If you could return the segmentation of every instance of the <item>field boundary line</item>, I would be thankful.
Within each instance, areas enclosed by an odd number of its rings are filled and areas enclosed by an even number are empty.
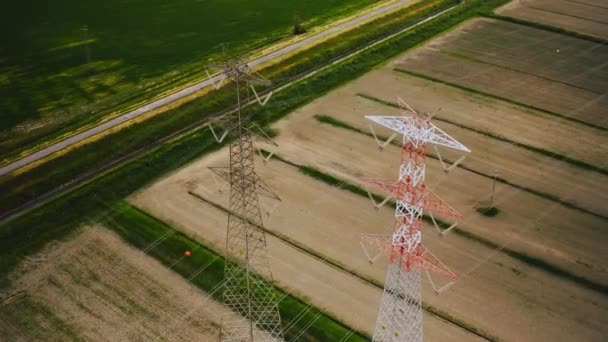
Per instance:
[[[605,9],[608,9],[608,7],[592,4],[580,1],[574,0],[565,0],[569,2],[577,3],[593,7]]]
[[[593,93],[597,95],[603,95],[604,93],[589,89],[562,81],[543,76],[520,70],[510,67],[487,61],[471,56],[459,52],[443,49],[439,49],[440,52],[452,57],[456,58],[475,62],[481,64],[489,65],[495,67],[506,70],[511,71],[525,75],[534,77],[560,84]]]
[[[572,282],[593,291],[595,291],[603,295],[608,295],[608,285],[597,282],[576,274],[553,264],[539,257],[532,256],[525,253],[508,248],[503,248],[500,252],[527,265],[555,276]],[[348,185],[340,189],[367,198],[368,192],[357,185],[339,177],[332,175],[313,167],[297,164],[275,154],[271,157],[296,168],[301,172],[306,175],[331,186],[341,183]],[[459,229],[455,229],[453,232],[458,235],[484,245],[492,249],[500,248],[500,245],[490,240],[473,233],[460,224]],[[435,219],[440,226],[450,226],[439,219]],[[425,215],[423,218],[426,222],[430,222],[431,218]],[[377,199],[382,199],[382,197],[376,194],[371,194]],[[389,201],[388,205],[395,206],[394,201]]]
[[[553,10],[548,9],[535,6],[528,6],[528,8],[530,8],[541,11],[556,14],[563,16],[579,19],[581,20],[588,21],[601,24],[608,25],[608,22],[605,22],[587,18],[570,14],[564,13],[559,11]]]
[[[559,153],[547,150],[522,143],[503,137],[491,132],[466,126],[466,125],[447,119],[435,116],[436,120],[448,123],[463,129],[468,130],[481,135],[510,144],[517,147],[526,149],[533,152],[552,158],[556,160],[568,163],[578,167],[599,173],[603,175],[608,175],[608,170],[592,164],[565,156]],[[379,99],[365,94],[356,94],[359,96],[369,100],[375,102],[394,108],[400,108],[397,104]],[[398,71],[404,72],[399,69]]]
[[[273,231],[265,227],[256,224],[255,226],[266,233],[282,241],[292,247],[303,252],[308,255],[338,270],[346,273],[378,289],[383,290],[383,284],[375,279],[363,275],[340,262],[312,249],[281,233]],[[435,308],[427,303],[422,302],[426,311],[439,318],[457,326],[462,329],[468,332],[490,341],[498,341],[498,338],[491,335],[440,310]],[[219,204],[207,199],[202,196],[191,191],[188,191],[188,194],[203,202],[212,206],[228,214],[238,215],[229,209]]]
[[[484,173],[467,166],[463,163],[459,163],[456,167],[490,179],[495,179],[499,182],[516,188],[545,199],[556,202],[565,207],[583,212],[608,221],[608,216],[603,215],[561,199],[558,196],[516,184],[501,177],[496,176]],[[365,135],[371,138],[372,134],[361,130],[347,123],[333,117],[326,115],[315,115],[315,119],[319,122]],[[427,156],[432,159],[439,160],[437,156],[427,151]],[[443,160],[450,164],[455,162],[443,157]],[[391,141],[391,145],[400,146],[399,142]],[[388,137],[384,137],[377,135],[379,139],[388,140]]]

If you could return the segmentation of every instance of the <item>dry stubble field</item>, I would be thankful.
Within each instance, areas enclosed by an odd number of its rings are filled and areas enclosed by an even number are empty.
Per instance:
[[[422,111],[443,107],[435,123],[472,149],[473,153],[465,162],[467,169],[457,168],[444,179],[438,161],[428,158],[428,181],[445,200],[464,213],[463,228],[498,244],[545,261],[601,284],[608,284],[607,253],[601,241],[606,241],[606,175],[516,145],[512,142],[563,154],[601,169],[606,167],[605,130],[450,87],[393,71],[394,66],[427,65],[427,71],[439,65],[436,58],[444,43],[459,54],[472,46],[467,40],[461,48],[451,38],[470,35],[477,38],[494,23],[483,20],[466,25],[307,105],[277,124],[281,156],[298,164],[313,166],[326,172],[353,181],[362,176],[396,177],[399,149],[392,145],[380,154],[369,136],[317,122],[314,115],[328,115],[361,129],[367,129],[364,114],[397,114],[394,108],[359,96],[363,94],[389,101],[400,95]],[[272,237],[269,242],[275,278],[283,286],[304,296],[354,326],[369,332],[373,326],[379,291],[352,274],[382,281],[384,274],[383,262],[371,267],[363,256],[358,240],[361,233],[389,233],[392,213],[389,207],[375,213],[366,198],[327,185],[301,173],[295,167],[274,160],[265,167],[259,162],[259,172],[285,200],[266,220],[267,229],[282,238]],[[424,301],[498,339],[517,341],[557,340],[601,340],[606,334],[607,301],[604,294],[520,261],[468,238],[454,234],[440,240],[429,227],[423,241],[463,278],[449,291],[436,298],[425,281]],[[204,158],[172,174],[131,198],[133,203],[216,247],[223,247],[226,213],[204,202],[200,197],[226,207],[228,194],[217,192],[218,186],[205,167],[226,164],[227,156],[225,150]],[[562,101],[564,95],[578,91],[595,92],[607,81],[601,77],[591,79],[589,70],[603,66],[596,60],[573,60],[566,58],[558,64],[569,75],[567,80],[552,80],[566,92],[554,98],[544,96],[538,107],[568,114],[571,102]],[[425,333],[428,340],[469,340],[474,336],[428,314],[425,321]],[[491,219],[480,215],[473,208],[488,201],[493,171],[518,187],[499,183],[496,196],[499,215]],[[604,122],[599,107],[588,106],[578,118],[601,127]],[[536,54],[536,59],[508,57],[509,68],[524,68],[527,78],[534,67],[521,62],[528,59],[542,64],[543,55]],[[529,46],[543,38],[518,27],[510,31],[512,44],[534,37]],[[521,78],[516,81],[531,92],[544,85]],[[331,267],[311,254],[322,255],[343,268]],[[541,81],[559,76],[546,67]],[[189,181],[197,184],[196,197],[187,192]],[[549,194],[572,205],[566,206],[537,193]],[[499,94],[521,101],[511,89]],[[583,96],[574,100],[582,103],[590,99]],[[490,32],[501,34],[499,29],[490,27]],[[491,52],[504,60],[499,50]],[[466,73],[468,69],[457,67],[456,71]],[[471,79],[458,75],[454,80]]]
[[[515,0],[498,10],[497,13],[520,18],[535,22],[539,22],[597,36],[608,38],[608,5],[608,1],[604,0]]]
[[[25,267],[14,280],[11,288],[0,302],[0,339],[7,341],[60,341],[75,340],[98,341],[134,341],[163,340],[211,341],[219,336],[219,317],[226,309],[157,261],[128,245],[112,232],[100,227],[86,229],[73,239],[55,244],[35,256],[36,260]]]
[[[286,180],[295,177],[303,183],[292,189],[297,194],[303,189],[314,189],[313,196],[330,192],[333,196],[323,200],[300,202],[310,197],[296,196],[297,200],[283,192],[287,189],[277,187],[276,181],[280,178],[271,176],[265,178],[273,188],[278,190],[283,198],[283,202],[269,217],[265,215],[266,226],[274,232],[279,232],[295,240],[297,247],[276,236],[267,236],[274,280],[285,289],[306,298],[310,303],[335,315],[351,326],[369,333],[373,331],[376,309],[381,293],[379,289],[351,274],[330,265],[300,248],[301,247],[319,250],[315,244],[302,243],[292,232],[299,232],[317,241],[336,242],[325,238],[335,235],[336,229],[327,224],[335,224],[331,216],[318,213],[321,207],[327,207],[327,200],[333,200],[345,206],[349,199],[357,201],[365,209],[358,212],[369,214],[366,221],[373,222],[375,215],[364,200],[339,190],[334,190],[323,184],[298,174],[294,169],[273,161],[266,170],[260,162],[257,167],[264,170],[261,175],[267,176],[266,171],[279,167],[287,169]],[[227,208],[228,204],[227,191],[217,192],[223,189],[219,182],[215,181],[207,167],[224,165],[228,157],[226,149],[212,154],[156,183],[129,199],[132,203],[184,231],[190,236],[219,251],[224,251],[227,213],[188,193],[189,183],[194,182],[199,184],[193,194]],[[429,341],[443,341],[453,338],[459,341],[472,341],[477,337],[454,325],[448,323],[431,315],[425,317],[425,329]],[[294,211],[305,217],[297,216],[287,224],[282,225],[283,220],[289,220]],[[362,253],[356,253],[356,259],[367,266]],[[263,201],[262,205],[268,210],[272,208],[273,203]],[[358,244],[349,247],[357,250]],[[317,228],[311,231],[311,224]],[[304,194],[310,196],[311,190]],[[341,202],[345,195],[347,201]],[[321,221],[325,224],[315,224]]]
[[[601,304],[606,302],[602,296],[528,266],[504,255],[500,254],[482,265],[442,296],[436,298],[425,283],[425,301],[482,330],[506,340],[531,340],[531,335],[555,341],[565,337],[585,336],[591,340],[599,338],[603,332],[602,318],[606,313]],[[293,167],[274,160],[265,167],[258,163],[260,173],[283,198],[283,202],[266,221],[266,226],[270,231],[287,236],[301,246],[325,256],[361,274],[382,281],[384,274],[384,263],[370,267],[357,242],[361,233],[388,233],[393,210],[387,208],[376,214],[367,199],[327,185],[301,174]],[[370,331],[374,321],[379,291],[355,278],[287,245],[278,238],[269,238],[269,246],[275,278],[280,284],[309,298],[311,302],[328,310],[355,327]],[[223,206],[227,205],[226,193],[217,194],[218,187],[210,176],[207,166],[220,165],[228,156],[223,152],[204,159],[200,162],[169,177],[131,199],[137,205],[217,248],[222,248],[224,241],[226,213],[212,207],[187,193],[187,183],[193,181],[198,183],[196,194]],[[492,249],[455,235],[441,240],[429,229],[425,238],[428,246],[461,275],[492,253]],[[335,137],[331,142],[347,139],[355,146],[368,146],[367,153],[376,154],[371,139],[320,125],[309,117],[310,126],[299,120],[292,121],[303,134],[315,131]],[[454,340],[469,341],[473,336],[426,315],[425,333],[429,341],[443,341],[448,331]],[[372,164],[367,162],[357,166],[320,157],[312,163],[320,167],[328,166],[337,174],[361,173]],[[301,162],[306,154],[316,154],[317,146],[310,145],[303,139],[299,139],[292,144],[285,143],[283,152],[295,161]],[[587,320],[580,319],[580,309],[589,305]],[[334,153],[348,156],[349,145]],[[393,158],[397,155],[395,148],[390,150]],[[493,219],[483,219],[488,225]],[[270,203],[265,203],[266,209],[271,207]]]

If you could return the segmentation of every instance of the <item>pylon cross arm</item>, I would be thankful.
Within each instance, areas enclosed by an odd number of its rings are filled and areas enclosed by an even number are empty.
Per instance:
[[[409,200],[415,204],[422,206],[422,209],[441,216],[450,217],[457,219],[462,219],[463,215],[448,204],[433,192],[421,184],[415,190]],[[398,181],[376,178],[362,178],[361,181],[368,186],[377,188],[390,198],[397,200],[405,199],[406,191],[406,184],[402,181]]]
[[[455,209],[433,192],[427,189],[425,196],[426,197],[425,204],[425,210],[435,214],[441,215],[447,217],[451,217],[457,219],[463,219],[463,215]]]
[[[416,258],[416,264],[419,269],[438,274],[452,280],[457,280],[457,275],[453,272],[444,264],[427,249],[424,245],[420,244],[419,249],[416,253],[415,260]]]
[[[404,137],[404,141],[409,141],[417,145],[429,143],[446,147],[466,152],[471,152],[468,148],[450,136],[432,123],[426,121],[420,122],[416,122],[414,115],[403,115],[401,116],[365,116],[365,118],[394,131],[400,134]]]

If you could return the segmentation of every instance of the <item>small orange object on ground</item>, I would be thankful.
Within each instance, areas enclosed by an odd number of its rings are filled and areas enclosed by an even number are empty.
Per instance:
[[[190,257],[191,256],[191,252],[190,251],[186,251],[185,254],[186,257]]]

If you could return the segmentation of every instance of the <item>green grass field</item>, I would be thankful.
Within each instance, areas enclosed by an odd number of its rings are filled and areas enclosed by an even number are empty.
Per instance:
[[[327,22],[331,18],[348,14],[379,1],[376,0],[307,0],[301,1],[193,0],[152,0],[148,1],[112,0],[101,2],[80,2],[61,0],[52,3],[41,1],[16,2],[4,8],[0,15],[0,88],[0,158],[14,155],[17,151],[34,145],[55,134],[68,132],[84,124],[94,122],[110,112],[138,102],[162,91],[201,76],[205,58],[223,51],[217,44],[227,43],[226,50],[232,53],[241,53],[291,35],[291,28],[297,16],[307,28]]]

